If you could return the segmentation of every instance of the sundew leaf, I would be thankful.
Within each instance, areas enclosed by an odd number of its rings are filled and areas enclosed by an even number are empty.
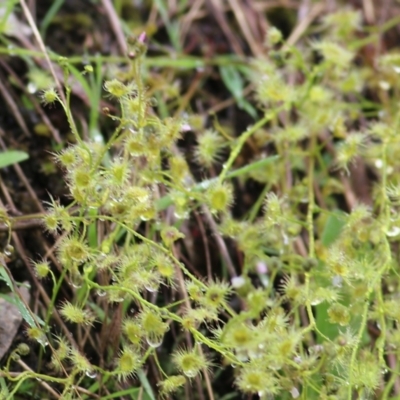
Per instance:
[[[0,296],[6,299],[9,303],[13,304],[17,307],[23,318],[31,327],[35,327],[36,324],[31,314],[25,305],[16,292],[14,288],[13,284],[4,267],[0,266],[0,280],[5,281],[10,288],[13,293],[15,293],[15,297],[12,298],[8,296],[4,295]]]
[[[146,393],[147,393],[151,400],[156,400],[156,399],[150,384],[143,370],[142,369],[138,371],[137,374],[142,385]]]
[[[243,79],[237,68],[231,65],[224,65],[220,67],[221,77],[224,83],[231,93],[237,102],[238,106],[245,111],[254,118],[257,118],[257,113],[254,107],[244,98],[243,94],[244,88],[244,84]]]
[[[330,306],[327,302],[323,302],[315,307],[316,313],[315,319],[319,332],[317,334],[317,339],[319,343],[323,343],[324,339],[320,336],[319,331],[333,341],[339,335],[340,330],[338,325],[330,323],[329,320],[328,310]],[[338,238],[345,224],[345,221],[343,217],[343,213],[339,211],[334,211],[328,218],[325,224],[321,237],[321,243],[326,247],[328,247],[334,243]],[[319,283],[321,287],[328,287],[332,284],[326,279],[322,279]],[[345,298],[342,302],[343,305],[348,306],[349,304],[349,299]]]
[[[327,247],[331,245],[339,236],[345,224],[343,217],[343,213],[337,212],[333,212],[328,218],[322,233],[321,237],[321,241],[323,245]]]
[[[315,318],[316,324],[318,328],[317,335],[317,342],[322,344],[325,340],[324,337],[320,335],[320,333],[331,340],[335,340],[338,335],[340,331],[340,327],[338,325],[330,323],[329,320],[328,310],[330,306],[327,302],[323,302],[315,307],[316,314]]]
[[[0,152],[0,168],[4,168],[11,165],[16,164],[28,159],[29,155],[26,153],[22,151],[11,150],[9,151]]]
[[[226,86],[232,94],[236,100],[243,98],[243,82],[242,78],[240,74],[235,67],[229,65],[221,66],[220,69],[221,77]]]

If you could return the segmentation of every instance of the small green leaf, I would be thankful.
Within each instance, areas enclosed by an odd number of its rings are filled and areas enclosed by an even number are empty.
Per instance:
[[[226,86],[232,94],[237,101],[243,98],[243,82],[242,78],[240,74],[236,68],[230,65],[222,66],[220,68],[221,77]]]
[[[36,327],[36,324],[28,309],[18,296],[14,297],[9,296],[4,294],[0,294],[0,297],[4,299],[9,303],[12,304],[17,307],[23,319],[28,323],[30,327]]]
[[[238,99],[238,104],[239,108],[245,111],[252,117],[255,119],[257,119],[257,113],[256,109],[245,99],[243,98],[239,100]]]
[[[11,290],[13,290],[13,286],[12,282],[5,269],[3,268],[5,267],[0,266],[0,280],[2,280],[8,285]]]
[[[329,319],[328,310],[330,305],[326,302],[323,302],[315,307],[316,315],[315,320],[318,328],[317,337],[317,342],[322,343],[326,340],[319,334],[321,333],[333,341],[338,335],[340,330],[338,325],[329,323]]]
[[[9,150],[11,151],[0,152],[0,168],[4,168],[11,165],[22,162],[23,161],[29,158],[29,156],[26,152],[19,151]]]
[[[328,218],[322,233],[321,237],[321,241],[323,245],[327,247],[331,245],[339,236],[345,224],[343,217],[343,213],[337,212],[333,212]]]
[[[237,68],[231,65],[224,65],[220,67],[221,77],[224,83],[229,90],[231,92],[237,103],[239,108],[245,111],[254,118],[257,118],[257,114],[256,109],[243,97],[244,84],[242,76]]]
[[[151,400],[156,400],[156,399],[151,386],[148,380],[146,375],[142,369],[137,372],[140,381],[146,393],[147,393]]]
[[[29,311],[24,304],[17,294],[15,298],[7,297],[7,295],[1,295],[1,297],[6,298],[6,300],[12,304],[14,304],[19,310],[24,320],[32,327],[36,326],[35,322],[31,315]],[[14,287],[10,278],[7,273],[5,269],[0,265],[0,280],[3,280],[9,286],[13,293],[15,293]]]

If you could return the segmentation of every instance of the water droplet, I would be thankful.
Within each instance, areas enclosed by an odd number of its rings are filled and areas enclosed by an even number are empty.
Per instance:
[[[258,395],[260,398],[264,395],[264,391],[258,391]]]
[[[193,378],[197,375],[198,371],[197,369],[189,369],[184,371],[183,370],[184,375],[185,375],[189,378]]]
[[[314,345],[309,348],[309,354],[312,355],[318,354],[322,352],[324,348],[323,347],[322,345]]]
[[[246,281],[244,277],[240,276],[236,277],[233,277],[231,280],[231,284],[233,288],[237,289],[245,285]]]
[[[101,132],[100,132],[96,129],[95,129],[91,131],[91,137],[94,142],[102,144],[104,143],[104,138]]]
[[[389,237],[394,237],[400,234],[400,227],[396,226],[392,226],[391,228],[386,231],[386,235]]]
[[[42,336],[37,339],[37,342],[41,344],[44,347],[48,346],[49,343],[45,335]]]
[[[80,274],[75,274],[70,277],[70,283],[73,288],[78,289],[82,287],[83,280]]]
[[[154,293],[158,291],[159,287],[159,283],[157,282],[149,282],[144,285],[147,291],[151,293]]]
[[[379,87],[383,90],[387,90],[386,91],[390,89],[390,85],[389,82],[385,81],[384,82],[383,80],[378,82]]]
[[[332,285],[336,287],[342,287],[343,279],[341,276],[334,276],[332,279]]]
[[[37,89],[37,87],[33,82],[29,82],[27,86],[27,89],[30,94],[32,94],[36,93]]]
[[[270,281],[268,276],[266,275],[261,275],[260,278],[260,280],[262,284],[265,288],[269,286],[269,281]]]
[[[112,302],[119,303],[124,301],[124,298],[122,297],[111,297],[110,300]]]
[[[124,301],[124,297],[121,297],[121,293],[119,292],[115,293],[113,293],[110,297],[109,299],[114,303],[120,303]]]
[[[95,379],[97,377],[97,373],[93,370],[88,370],[85,372],[86,376],[88,376],[90,378]]]
[[[187,219],[189,215],[189,213],[188,212],[180,211],[175,210],[174,215],[176,219]]]
[[[381,159],[377,159],[376,161],[375,159],[375,167],[379,169],[381,169],[383,165],[383,161]]]
[[[98,289],[97,292],[96,291],[98,297],[104,297],[106,294],[106,292],[100,289]]]
[[[11,44],[10,44],[7,46],[8,50],[8,54],[11,56],[15,56],[15,52],[14,49],[15,47]]]
[[[237,352],[236,356],[239,361],[244,363],[248,361],[249,360],[249,356],[244,352]]]
[[[14,252],[14,247],[12,245],[8,244],[5,248],[4,251],[4,255],[8,257],[12,256],[12,255]]]
[[[322,303],[323,299],[319,298],[315,298],[311,300],[310,304],[313,306],[317,305],[321,303]]]
[[[163,336],[155,335],[150,335],[146,336],[146,341],[149,346],[153,348],[157,348],[161,346],[163,340]]]
[[[298,398],[300,394],[299,390],[295,387],[293,387],[290,391],[291,394],[294,399]]]
[[[262,357],[262,353],[261,352],[254,349],[255,350],[249,350],[246,357],[252,360],[260,359]]]
[[[289,244],[289,238],[286,234],[282,234],[283,242],[284,246],[288,246]]]

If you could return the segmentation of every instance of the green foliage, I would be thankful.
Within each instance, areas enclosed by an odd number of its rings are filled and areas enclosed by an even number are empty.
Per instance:
[[[29,158],[29,156],[27,153],[20,151],[16,151],[8,150],[10,151],[6,151],[0,152],[0,168],[4,168],[9,166],[15,164],[19,163]]]
[[[355,127],[355,120],[363,113],[362,105],[351,100],[358,97],[360,70],[354,63],[355,52],[345,42],[355,37],[360,15],[348,11],[326,17],[324,38],[301,51],[285,44],[279,31],[271,28],[267,37],[271,57],[255,60],[252,65],[260,118],[237,138],[229,141],[216,130],[196,128],[197,138],[193,160],[186,159],[176,144],[187,128],[187,120],[161,117],[154,111],[155,99],[145,85],[142,69],[146,47],[142,36],[129,42],[133,56],[123,78],[115,76],[104,83],[105,94],[120,107],[118,113],[108,115],[116,127],[107,143],[81,140],[69,106],[54,88],[43,91],[41,100],[46,104],[58,103],[64,110],[76,142],[54,156],[64,170],[72,201],[66,208],[52,199],[43,220],[44,229],[57,236],[57,257],[62,269],[60,275],[53,275],[48,261],[33,262],[38,279],[51,278],[53,285],[52,303],[65,321],[80,333],[98,322],[110,323],[104,310],[90,309],[90,296],[102,297],[107,307],[124,309],[119,348],[106,366],[94,363],[67,338],[55,338],[31,316],[28,338],[50,348],[52,375],[29,373],[18,377],[19,383],[34,378],[58,384],[66,399],[84,379],[99,374],[116,384],[139,375],[151,357],[161,378],[157,385],[162,396],[179,395],[182,386],[200,377],[212,377],[228,364],[234,367],[235,388],[244,394],[278,398],[300,397],[304,399],[363,398],[377,394],[389,370],[390,377],[380,398],[387,400],[399,374],[396,364],[390,371],[386,360],[397,354],[400,343],[398,300],[399,188],[397,155],[399,150],[397,99],[387,95],[388,108],[365,127]],[[220,241],[230,237],[242,259],[241,269],[230,271],[231,279],[218,278],[199,279],[178,257],[179,244],[188,237],[181,224],[199,209]],[[375,173],[376,182],[370,206],[353,202],[346,213],[340,213],[334,194],[349,195],[343,188],[353,167],[361,161]],[[235,220],[231,208],[235,201],[231,178],[246,179],[249,175],[266,186],[251,219]],[[245,143],[252,136],[259,145],[277,153],[273,166],[260,159],[241,169],[231,170]],[[228,154],[219,177],[196,184],[189,167],[189,161],[210,173]],[[75,294],[70,301],[54,304],[62,282],[71,282]],[[385,78],[398,63],[398,57],[381,56],[378,72]],[[10,382],[16,382],[8,368],[26,349],[18,348],[1,372]],[[172,330],[177,338],[168,356],[158,351]],[[90,242],[89,233],[92,226],[107,226],[107,233]],[[232,92],[242,85],[241,77],[225,67],[224,78],[233,77]],[[378,339],[367,335],[368,320],[379,326]],[[220,244],[220,257],[229,270],[229,255]],[[174,35],[174,26],[164,12],[169,34]],[[389,76],[388,85],[396,85],[395,77]],[[18,392],[18,384],[11,391],[7,398]],[[296,74],[302,78],[294,81],[287,78]],[[68,75],[68,62],[61,60]],[[173,206],[172,214],[164,211]]]

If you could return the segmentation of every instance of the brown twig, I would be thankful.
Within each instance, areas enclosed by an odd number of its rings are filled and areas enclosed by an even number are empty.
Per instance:
[[[44,388],[51,394],[56,398],[59,399],[61,398],[60,394],[55,391],[48,383],[43,381],[44,380],[39,380],[39,384]],[[21,360],[18,360],[17,363],[26,371],[28,371],[34,373],[34,371],[26,364]]]
[[[216,240],[223,259],[224,260],[231,278],[236,277],[237,275],[232,261],[227,248],[225,242],[219,232],[218,227],[212,216],[212,215],[208,208],[203,204],[201,208],[204,216],[207,222],[211,229]]]
[[[127,53],[127,45],[124,33],[123,34],[121,23],[113,5],[110,0],[102,0],[102,4],[106,12],[107,17],[108,16],[111,27],[117,40],[118,45],[120,49],[121,54],[124,55]]]

